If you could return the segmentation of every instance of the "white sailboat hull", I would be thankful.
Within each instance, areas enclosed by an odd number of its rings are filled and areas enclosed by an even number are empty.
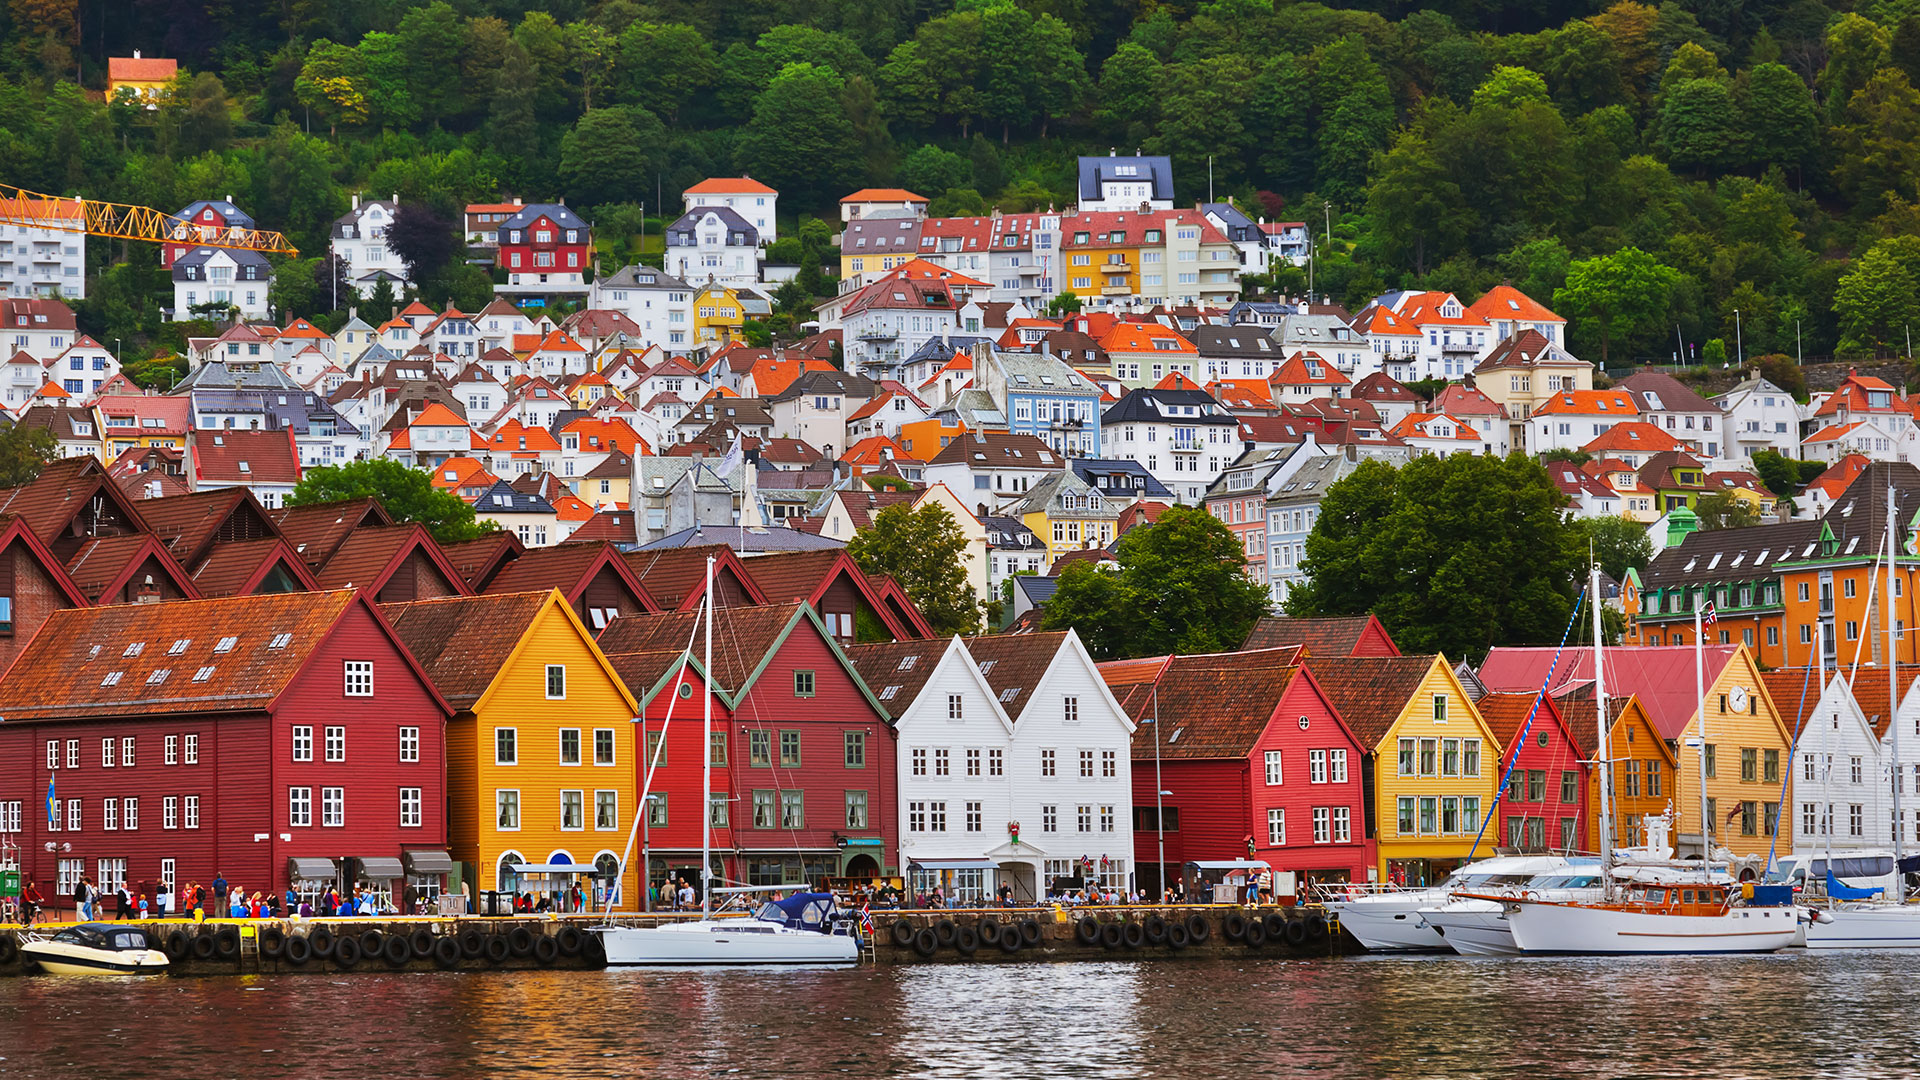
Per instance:
[[[1798,912],[1792,908],[1735,908],[1717,915],[1689,915],[1525,901],[1512,902],[1506,916],[1516,946],[1524,954],[1701,954],[1774,952],[1793,944],[1799,931]]]
[[[1920,949],[1920,907],[1884,903],[1835,906],[1820,913],[1830,917],[1830,922],[1815,921],[1806,926],[1805,944],[1808,949],[1818,950],[1841,949]]]
[[[1448,904],[1421,912],[1422,918],[1439,933],[1447,945],[1459,954],[1475,956],[1512,956],[1520,954],[1502,908],[1491,901],[1455,901]]]
[[[1446,951],[1449,944],[1425,919],[1420,909],[1444,903],[1448,897],[1437,889],[1379,895],[1328,905],[1335,911],[1341,926],[1370,951]]]
[[[601,929],[609,966],[790,965],[852,964],[858,961],[860,948],[852,936],[786,928],[746,919],[697,921],[653,927],[613,927]]]

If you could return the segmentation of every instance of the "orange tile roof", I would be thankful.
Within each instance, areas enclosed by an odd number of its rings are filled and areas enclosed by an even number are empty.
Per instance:
[[[865,188],[857,191],[841,199],[840,203],[879,202],[906,202],[929,203],[928,198],[904,189],[892,188]]]
[[[1408,415],[1390,429],[1389,433],[1400,438],[1441,438],[1427,429],[1433,421],[1448,421],[1454,425],[1453,439],[1465,442],[1476,442],[1481,438],[1474,428],[1458,419],[1442,413],[1430,413],[1416,412]]]
[[[446,426],[467,428],[467,423],[445,405],[438,402],[432,402],[411,422],[410,427],[421,427],[426,426],[439,427]]]
[[[1460,316],[1450,317],[1441,314],[1441,308],[1449,298],[1456,300],[1449,292],[1416,292],[1405,299],[1399,313],[1403,319],[1417,326],[1440,325],[1479,327],[1486,325],[1485,320],[1463,305]]]
[[[1684,449],[1683,445],[1654,424],[1637,421],[1631,421],[1613,425],[1609,430],[1580,448],[1586,453],[1604,455],[1610,452],[1656,453]]]
[[[1566,323],[1564,319],[1513,286],[1502,284],[1496,286],[1465,309],[1490,322],[1499,320]]]
[[[894,458],[912,460],[912,456],[897,442],[891,438],[883,436],[870,436],[859,441],[842,454],[839,460],[858,467],[878,467],[887,461],[884,451],[891,450]]]
[[[1557,391],[1533,411],[1535,415],[1554,414],[1599,415],[1638,417],[1639,411],[1630,392],[1620,390]]]
[[[108,62],[108,75],[110,83],[137,82],[162,82],[172,80],[178,72],[178,61],[174,59],[139,57],[109,57]]]
[[[685,194],[777,194],[776,190],[749,177],[737,177],[733,178],[707,178],[685,189]]]
[[[1375,304],[1367,308],[1355,322],[1352,327],[1356,333],[1367,335],[1402,336],[1421,337],[1421,330],[1384,305]]]
[[[1158,323],[1144,322],[1116,322],[1098,341],[1101,348],[1109,353],[1120,352],[1133,352],[1178,354],[1197,354],[1197,348],[1179,333]],[[1173,342],[1173,348],[1163,349],[1156,347],[1156,342]]]
[[[1319,385],[1336,386],[1347,385],[1350,381],[1338,368],[1311,351],[1301,351],[1288,358],[1269,379],[1269,383],[1276,385]],[[1310,359],[1318,364],[1319,374],[1315,375],[1308,365]]]
[[[1226,379],[1209,382],[1204,388],[1223,404],[1232,407],[1250,407],[1271,408],[1275,406],[1268,383],[1261,379]]]
[[[1805,444],[1811,444],[1836,440],[1855,429],[1863,425],[1866,421],[1856,421],[1851,423],[1831,425],[1823,428],[1806,439]]]
[[[498,452],[521,453],[556,452],[561,449],[560,444],[546,428],[524,425],[517,419],[510,419],[496,430],[489,443],[489,449]],[[524,436],[525,446],[520,444]]]

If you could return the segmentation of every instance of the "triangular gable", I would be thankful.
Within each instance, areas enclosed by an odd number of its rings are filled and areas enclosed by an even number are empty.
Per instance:
[[[587,648],[594,662],[612,683],[631,711],[638,713],[640,705],[589,632],[558,589],[553,589],[535,616],[522,631],[515,645],[487,688],[471,708],[476,713],[486,708],[495,692],[501,688],[501,674],[513,666],[525,650],[532,647],[540,620],[552,617],[551,613],[556,609]]]
[[[211,598],[233,595],[255,595],[288,590],[280,587],[283,582],[296,586],[295,591],[316,591],[320,588],[305,563],[283,538],[272,538],[216,544],[192,574],[196,586],[204,597]]]
[[[919,636],[932,637],[931,631],[924,635],[912,635],[883,602],[870,581],[843,548],[832,552],[832,559],[820,560],[818,551],[759,556],[754,559],[759,568],[748,566],[770,601],[801,600],[816,608],[833,585],[844,575],[870,610],[880,618],[894,639]],[[805,568],[808,572],[804,578],[789,574],[769,575],[768,571],[784,570],[796,566]]]
[[[330,638],[353,611],[360,610],[370,615],[375,625],[396,650],[414,676],[445,716],[451,717],[456,711],[440,692],[373,601],[366,590],[356,590],[334,621],[329,631]],[[281,693],[264,707],[269,713],[275,712],[291,690],[300,684],[322,649],[314,648],[288,681]],[[335,671],[331,677],[337,680],[339,672]]]
[[[739,687],[730,694],[724,696],[730,709],[736,710],[770,664],[773,658],[803,623],[809,625],[827,646],[831,654],[881,720],[891,724],[891,714],[875,696],[827,628],[812,605],[807,604],[800,607]]]
[[[335,554],[315,576],[324,588],[353,587],[368,590],[377,596],[414,553],[419,552],[442,578],[451,594],[472,595],[463,577],[453,568],[425,528],[415,522],[373,530],[359,530],[344,540]],[[383,547],[365,534],[371,533],[385,534],[391,531],[405,531]]]
[[[1441,654],[1435,654],[1432,662],[1441,672],[1445,681],[1467,709],[1476,730],[1488,746],[1498,748],[1501,756],[1505,754],[1506,748],[1487,724],[1462,683]],[[1395,719],[1375,746],[1367,747],[1364,742],[1360,744],[1371,752],[1382,753],[1393,744],[1402,725],[1416,713],[1417,699],[1409,699],[1402,706]],[[1415,690],[1416,695],[1420,693],[1420,687],[1425,686],[1430,675],[1422,678]]]
[[[737,553],[727,545],[710,545],[702,547],[670,548],[627,552],[622,556],[636,578],[657,602],[679,611],[691,611],[698,607],[705,595],[704,556],[711,553],[715,559],[714,574],[722,605],[739,604],[761,605],[771,602]]]
[[[17,514],[56,555],[69,554],[86,540],[98,535],[101,530],[78,523],[83,516],[92,521],[109,520],[123,532],[149,531],[132,498],[112,480],[105,466],[90,455],[49,462],[34,481],[17,488],[0,491],[0,514]]]
[[[182,599],[200,599],[201,595],[188,574],[167,552],[159,540],[150,534],[128,537],[106,537],[84,542],[68,565],[69,575],[82,590],[93,594],[89,599],[97,605],[121,602],[117,597],[137,576],[161,575],[171,582]]]
[[[587,591],[596,581],[611,581],[633,598],[644,612],[658,612],[662,607],[648,592],[611,542],[599,541],[579,544],[564,544],[525,553],[501,568],[486,591],[522,591],[535,585],[559,589],[570,604],[579,604]],[[588,547],[594,548],[590,553],[579,550]],[[549,576],[554,580],[537,580]]]
[[[527,550],[514,533],[503,529],[476,539],[441,545],[443,553],[475,593],[483,593],[499,571]]]
[[[17,516],[0,517],[0,554],[4,554],[14,544],[20,544],[31,558],[50,579],[71,607],[90,607],[90,601],[75,584],[62,563],[33,531],[25,520]],[[20,613],[16,609],[14,617],[18,620]],[[19,587],[16,580],[15,589]]]
[[[913,631],[909,636],[924,639],[933,639],[937,634],[918,610],[896,579],[888,576],[882,580],[879,596],[902,626],[909,627]]]
[[[283,532],[248,489],[236,487],[144,500],[141,507],[143,519],[182,566],[196,570],[216,544],[284,536]]]
[[[1074,630],[1069,628],[1042,677],[1036,685],[1048,685],[1063,664],[1077,664],[1084,672],[1097,693],[1120,719],[1130,736],[1138,726],[1112,692],[1099,668]]]

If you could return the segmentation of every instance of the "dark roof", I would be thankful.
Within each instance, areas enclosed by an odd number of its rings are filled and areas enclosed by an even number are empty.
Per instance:
[[[1188,335],[1202,357],[1281,359],[1285,356],[1269,335],[1270,327],[1251,325],[1227,325],[1199,324]]]
[[[515,558],[526,549],[514,534],[505,530],[497,530],[472,540],[441,544],[441,553],[474,591],[482,591],[503,562]]]
[[[966,639],[966,646],[1008,717],[1017,722],[1033,696],[1033,692],[1065,641],[1067,631],[1056,631],[1015,636],[991,635]]]
[[[377,526],[392,525],[392,519],[376,499],[367,497],[284,508],[277,513],[276,524],[310,568],[317,568],[327,562],[350,534],[362,525]]]
[[[1772,579],[1776,565],[1801,555],[1807,546],[1819,539],[1822,523],[1818,518],[1739,528],[1691,532],[1677,545],[1668,546],[1652,559],[1642,573],[1643,587],[1654,588],[1727,581]],[[1872,551],[1860,555],[1871,559]]]
[[[1631,391],[1648,411],[1714,413],[1722,411],[1685,384],[1665,373],[1643,369],[1615,383],[1615,388]]]
[[[1097,200],[1103,198],[1102,187],[1103,182],[1151,182],[1154,199],[1169,200],[1173,197],[1172,172],[1170,158],[1165,156],[1083,156],[1078,159],[1078,191],[1081,200]],[[1120,169],[1135,170],[1121,174]]]
[[[1123,661],[1111,666],[1116,677],[1109,687],[1129,690],[1125,704],[1130,716],[1138,723],[1158,716],[1159,735],[1152,724],[1140,723],[1134,732],[1135,756],[1152,755],[1158,737],[1158,752],[1163,759],[1244,758],[1267,728],[1284,694],[1301,671],[1298,648],[1281,648],[1250,652],[1163,657],[1156,677],[1130,686],[1152,661]],[[1110,666],[1102,665],[1103,676]]]
[[[487,592],[496,593],[556,588],[571,602],[578,600],[585,587],[604,570],[610,570],[632,594],[642,607],[651,609],[657,607],[611,542],[567,542],[549,547],[529,549],[499,569],[487,587]]]
[[[887,643],[856,645],[845,651],[862,678],[888,710],[898,717],[914,703],[948,647],[948,641],[936,639],[920,641],[909,640]]]
[[[203,482],[210,479],[241,484],[296,484],[302,475],[294,432],[290,429],[279,430],[241,431],[237,430],[201,433],[193,441],[195,477]]]
[[[701,614],[698,610],[623,617],[612,621],[599,635],[598,644],[636,697],[643,697],[674,664],[675,658],[694,641],[693,655],[697,660],[705,650],[695,637]],[[713,614],[713,677],[718,689],[727,694],[737,693],[806,605],[792,602],[744,607],[716,607]]]
[[[600,510],[570,534],[570,539],[577,542],[602,541],[628,545],[636,544],[638,538],[636,517],[632,510]]]
[[[555,513],[555,508],[541,496],[520,491],[504,480],[496,480],[492,486],[472,503],[477,514],[483,516],[490,513]]]
[[[1140,388],[1128,392],[1105,412],[1101,420],[1102,425],[1138,422],[1237,427],[1240,419],[1223,410],[1214,396],[1201,389],[1176,389]],[[1169,414],[1161,406],[1195,406],[1200,414],[1190,416]]]
[[[756,228],[734,210],[723,205],[696,206],[665,228],[670,240],[681,246],[692,246],[692,237],[703,218],[710,214],[716,216],[729,235],[729,244],[736,246],[750,246],[759,244],[759,236]]]
[[[1126,459],[1097,459],[1075,457],[1068,462],[1072,470],[1082,480],[1105,495],[1116,492],[1150,498],[1174,498],[1174,494],[1140,462]],[[1106,481],[1119,476],[1126,476],[1135,481],[1135,486],[1130,488],[1112,486]]]
[[[639,551],[652,551],[667,548],[698,547],[719,543],[732,548],[739,553],[761,557],[759,553],[784,553],[845,548],[844,542],[806,533],[794,528],[765,528],[734,526],[699,526],[681,530],[641,546]]]
[[[526,204],[518,212],[501,222],[496,230],[497,237],[503,237],[508,230],[529,228],[539,217],[546,216],[561,228],[588,228],[574,212],[565,206],[558,204]]]
[[[752,601],[764,603],[766,598],[736,553],[724,544],[709,544],[701,546],[674,548],[651,548],[625,553],[624,559],[636,578],[663,609],[680,609],[705,591],[705,560],[710,554],[716,558],[715,578],[724,573],[733,578]]]
[[[1026,575],[1018,575],[1011,579],[1015,585],[1034,607],[1044,606],[1058,589],[1060,579],[1056,576]]]
[[[275,535],[266,538],[216,543],[192,573],[193,583],[203,597],[210,598],[248,593],[276,564],[285,566],[288,573],[306,590],[317,590],[318,586],[307,567],[290,545]]]
[[[76,587],[94,603],[111,602],[110,594],[127,583],[128,579],[151,557],[183,595],[198,599],[197,591],[184,571],[166,552],[164,547],[149,533],[132,533],[86,539],[69,559],[66,568]]]
[[[416,522],[392,526],[356,529],[342,544],[315,576],[323,588],[343,588],[350,587],[376,589],[384,585],[389,575],[408,556],[416,550],[422,552],[439,567],[451,586],[457,591],[465,588],[464,580],[444,562],[427,530]]]
[[[1347,725],[1364,748],[1375,748],[1404,710],[1438,659],[1433,655],[1410,656],[1353,658],[1311,657],[1304,662]]]
[[[88,508],[97,493],[127,513],[129,528],[141,528],[144,520],[134,508],[135,504],[109,477],[106,468],[90,455],[57,460],[46,465],[34,480],[18,488],[0,490],[0,514],[19,516],[41,541],[52,544],[74,518]]]
[[[1305,647],[1309,655],[1317,658],[1354,656],[1370,624],[1375,618],[1371,615],[1338,617],[1306,618],[1278,616],[1263,616],[1255,624],[1242,646],[1243,652],[1286,645],[1300,645]],[[1386,633],[1383,627],[1380,632],[1384,638]]]
[[[224,488],[143,500],[138,504],[142,519],[173,555],[186,565],[193,566],[213,543],[281,536],[281,532],[246,488]]]
[[[998,467],[1032,469],[1059,469],[1066,462],[1045,443],[1033,435],[977,430],[952,439],[928,464],[932,465],[963,464],[980,469]]]
[[[457,708],[471,708],[493,682],[532,621],[551,596],[550,590],[452,597],[381,605],[381,610],[442,695]]]

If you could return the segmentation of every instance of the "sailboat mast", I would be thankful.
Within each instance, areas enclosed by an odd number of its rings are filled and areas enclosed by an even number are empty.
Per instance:
[[[1706,691],[1704,677],[1704,646],[1702,616],[1702,605],[1708,602],[1709,593],[1704,588],[1694,606],[1694,632],[1697,709],[1699,794],[1701,821],[1702,860],[1704,869],[1710,869],[1712,859],[1711,826],[1706,785],[1707,767]]]
[[[1895,516],[1896,501],[1894,486],[1889,482],[1887,512],[1887,551],[1884,625],[1887,635],[1890,709],[1888,723],[1890,744],[1893,821],[1892,838],[1896,864],[1903,854],[1901,790],[1903,781],[1899,745],[1899,708],[1900,698],[1897,655],[1899,636],[1896,628],[1893,596],[1897,555],[1897,528]]]
[[[712,640],[715,558],[710,554],[706,559],[705,574],[703,672],[705,677],[703,691],[703,738],[700,753],[703,764],[703,776],[701,817],[702,823],[701,909],[703,921],[710,915],[711,878],[711,850],[712,713]]]
[[[1604,678],[1603,659],[1602,619],[1600,607],[1599,570],[1597,563],[1591,567],[1589,592],[1593,623],[1594,673],[1598,756],[1600,769],[1598,830],[1602,881],[1608,881],[1612,855],[1612,817],[1611,798],[1612,772],[1609,742],[1608,703]]]

